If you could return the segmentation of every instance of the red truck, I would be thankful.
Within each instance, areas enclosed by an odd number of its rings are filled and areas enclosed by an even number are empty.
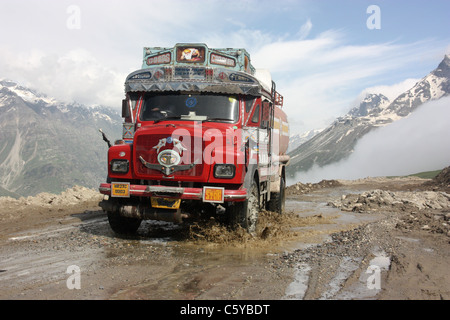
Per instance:
[[[256,231],[259,211],[263,208],[282,213],[284,209],[286,180],[284,171],[290,157],[286,155],[289,139],[289,129],[286,113],[282,110],[283,98],[276,90],[275,84],[267,71],[254,69],[250,61],[250,54],[244,49],[212,49],[203,44],[182,44],[169,48],[145,48],[142,68],[132,73],[126,78],[125,87],[126,98],[122,101],[123,137],[108,149],[108,177],[106,183],[101,183],[99,189],[105,199],[99,204],[107,213],[110,226],[117,234],[135,233],[143,220],[159,220],[181,222],[187,218],[197,218],[201,216],[214,216],[223,220],[231,227],[242,227],[251,233]]]

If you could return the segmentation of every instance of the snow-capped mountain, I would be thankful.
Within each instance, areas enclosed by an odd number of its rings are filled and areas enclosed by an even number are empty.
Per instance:
[[[292,152],[290,151],[294,150],[302,144],[313,138],[316,135],[322,131],[324,129],[314,129],[308,131],[301,134],[296,134],[292,135],[289,139],[289,146],[287,152]]]
[[[436,100],[442,97],[450,94],[450,55],[446,55],[445,57],[438,67],[420,81],[412,88],[399,96],[384,110],[383,114],[395,114],[401,117],[406,116],[417,108],[417,107],[425,102],[432,100]]]
[[[388,98],[381,94],[367,94],[365,98],[361,101],[359,105],[350,110],[347,115],[353,117],[375,117],[379,116],[382,111],[391,103]]]
[[[33,90],[29,88],[24,87],[12,81],[8,80],[0,80],[0,90],[4,93],[9,93],[7,92],[13,93],[23,100],[27,102],[34,103],[42,102],[46,104],[53,104],[57,102],[54,99],[48,98],[44,95]],[[5,98],[5,95],[2,95],[2,98]]]
[[[314,164],[322,167],[346,158],[353,152],[354,147],[360,138],[375,128],[388,125],[393,122],[407,116],[423,103],[450,95],[450,56],[446,55],[437,68],[418,82],[409,90],[400,95],[393,102],[381,94],[368,94],[357,106],[353,108],[345,115],[337,119],[327,128],[289,153],[291,157],[291,162],[287,169],[290,176],[294,177],[296,173],[309,170]]]
[[[76,103],[64,103],[8,80],[0,80],[0,195],[21,196],[35,195],[40,192],[59,192],[75,185],[80,185],[90,187],[97,187],[100,181],[104,181],[106,174],[106,158],[107,146],[98,130],[101,128],[112,140],[121,136],[122,117],[110,108],[98,106],[92,108]]]

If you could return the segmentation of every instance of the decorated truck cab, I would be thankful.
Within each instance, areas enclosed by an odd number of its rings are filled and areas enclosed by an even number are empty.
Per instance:
[[[282,213],[284,209],[285,195],[285,168],[289,161],[286,151],[288,146],[289,130],[287,117],[282,108],[283,98],[277,91],[269,72],[252,67],[249,53],[244,49],[212,49],[203,44],[178,44],[171,48],[144,48],[142,68],[130,74],[125,81],[125,98],[122,102],[122,115],[124,119],[122,139],[115,142],[108,150],[108,177],[106,182],[100,184],[99,190],[104,196],[101,206],[107,213],[111,228],[117,233],[135,233],[142,221],[147,219],[180,222],[184,219],[202,216],[218,216],[232,227],[241,227],[250,232],[256,232],[259,209],[264,208]]]

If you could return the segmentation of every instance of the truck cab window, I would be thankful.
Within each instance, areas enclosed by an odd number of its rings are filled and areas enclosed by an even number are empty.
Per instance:
[[[131,111],[134,111],[136,107],[137,100],[139,99],[139,94],[135,93],[128,93],[127,95],[130,103],[131,109]]]
[[[251,112],[252,107],[255,102],[255,98],[251,96],[245,96],[243,100],[244,102],[245,107],[245,111],[247,114]]]
[[[166,118],[179,118],[179,120],[194,120],[223,121],[235,123],[239,118],[239,101],[237,96],[224,95],[211,93],[205,94],[197,93],[193,94],[175,93],[146,94],[143,106],[141,110],[140,117],[140,121],[154,121]]]
[[[258,104],[255,108],[252,118],[252,123],[257,124],[259,123],[260,115],[260,105]]]

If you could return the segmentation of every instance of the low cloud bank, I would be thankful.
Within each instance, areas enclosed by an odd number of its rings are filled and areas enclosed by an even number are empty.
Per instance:
[[[446,97],[439,100],[426,103],[421,106],[406,118],[397,121],[389,125],[372,131],[360,139],[350,157],[335,164],[322,167],[315,166],[311,170],[297,175],[295,179],[288,182],[290,184],[297,182],[318,182],[323,179],[356,179],[371,176],[383,176],[406,175],[419,172],[441,169],[450,165],[450,97]]]

